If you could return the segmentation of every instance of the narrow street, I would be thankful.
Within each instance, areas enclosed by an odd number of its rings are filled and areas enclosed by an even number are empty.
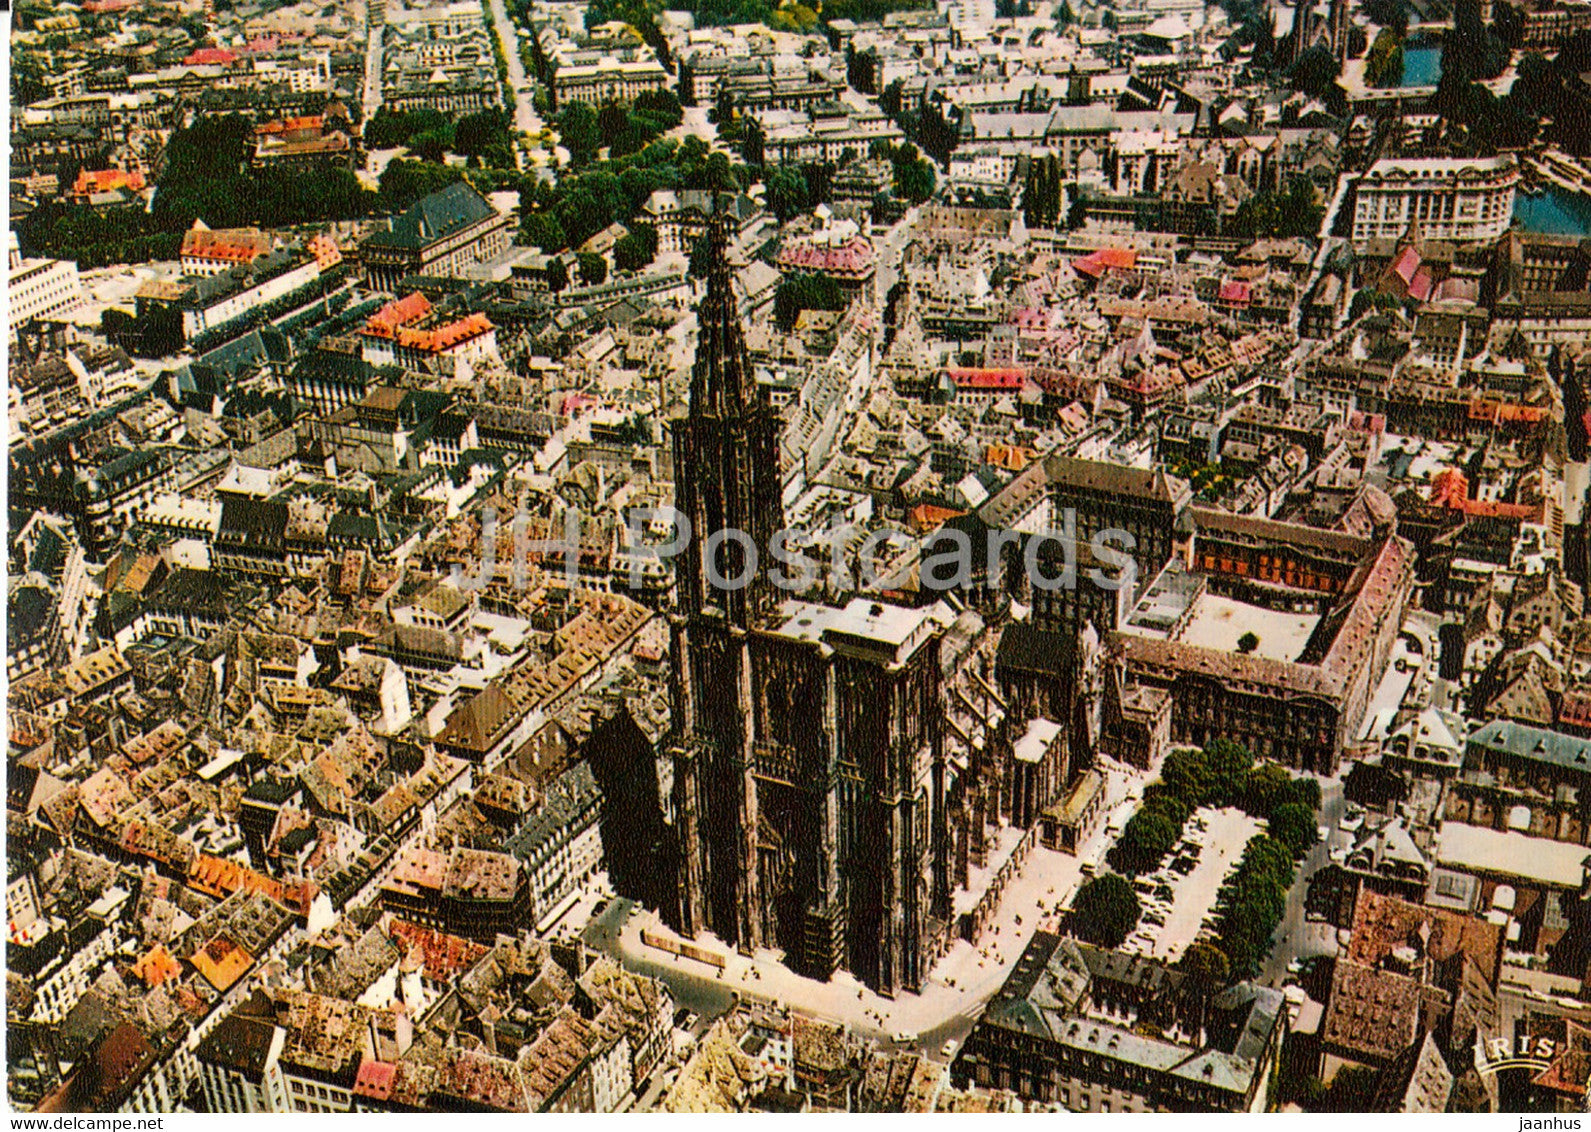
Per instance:
[[[1294,883],[1287,895],[1286,910],[1273,938],[1273,949],[1261,972],[1260,981],[1279,986],[1288,973],[1288,966],[1294,959],[1336,954],[1336,931],[1328,924],[1308,922],[1305,918],[1305,900],[1309,877],[1330,862],[1330,847],[1347,839],[1339,827],[1346,805],[1340,780],[1321,779],[1322,801],[1317,821],[1328,829],[1328,839],[1313,846],[1299,866]]]
[[[378,25],[370,28],[367,33],[365,76],[362,104],[363,121],[368,122],[380,107],[382,99],[383,39],[384,27]]]
[[[494,28],[505,57],[514,105],[514,128],[521,133],[534,134],[543,129],[543,124],[533,105],[534,85],[525,72],[519,50],[519,40],[516,28],[509,17],[504,0],[490,0]]]

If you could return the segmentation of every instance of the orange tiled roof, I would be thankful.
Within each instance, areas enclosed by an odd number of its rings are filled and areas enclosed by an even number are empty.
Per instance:
[[[218,991],[224,993],[240,979],[254,963],[253,957],[237,943],[223,934],[212,940],[192,956],[191,961],[200,975]]]
[[[270,236],[256,228],[211,230],[194,228],[184,234],[180,256],[218,260],[235,264],[247,264],[269,251],[272,245]]]
[[[267,135],[291,132],[299,130],[320,129],[324,127],[324,117],[320,115],[308,115],[263,123],[255,127],[255,134],[260,135]]]
[[[389,302],[367,320],[364,332],[367,336],[390,339],[395,337],[399,328],[420,321],[431,313],[431,305],[422,293],[416,292],[402,298]]]
[[[152,989],[181,974],[181,966],[162,943],[157,945],[140,957],[134,967],[134,973]]]
[[[396,342],[400,346],[428,353],[441,353],[455,346],[480,336],[494,329],[493,325],[484,313],[475,313],[449,324],[429,330],[418,330],[406,327],[399,328],[396,334]]]
[[[77,196],[87,196],[96,193],[125,189],[131,192],[141,191],[145,186],[145,180],[142,172],[135,170],[129,172],[117,169],[110,169],[94,171],[85,169],[80,171],[73,187],[73,194]]]

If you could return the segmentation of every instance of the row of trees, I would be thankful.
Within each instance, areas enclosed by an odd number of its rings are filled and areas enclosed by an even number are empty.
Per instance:
[[[1064,177],[1058,156],[1053,152],[1030,160],[1024,182],[1023,203],[1025,224],[1030,228],[1052,229],[1058,226],[1062,215]]]
[[[1218,896],[1218,907],[1222,908],[1217,946],[1229,962],[1231,974],[1239,978],[1254,977],[1270,950],[1271,939],[1285,912],[1287,895],[1295,876],[1295,857],[1287,845],[1272,836],[1260,834],[1250,840],[1237,867],[1224,884]]]
[[[796,0],[687,0],[682,6],[693,13],[697,26],[724,26],[743,23],[763,23],[778,30],[809,31],[820,22],[829,23],[839,19],[875,22],[891,12],[931,8],[933,0],[828,0],[820,4],[803,4]]]
[[[249,226],[284,227],[358,218],[378,212],[401,210],[424,194],[464,176],[459,170],[423,162],[391,162],[377,192],[366,189],[349,169],[331,167],[257,170],[250,167],[254,124],[242,114],[199,116],[191,126],[173,132],[166,148],[166,160],[150,211],[135,206],[103,210],[54,202],[43,204],[19,225],[21,240],[28,252],[76,260],[84,268],[175,257],[183,234],[197,218],[216,228]]]
[[[1378,33],[1366,56],[1364,72],[1365,82],[1371,87],[1393,88],[1401,85],[1404,73],[1404,51],[1402,35],[1389,28],[1383,28]]]
[[[838,171],[856,158],[856,152],[848,148],[842,155],[839,163],[825,162],[784,163],[764,169],[767,207],[783,222],[831,201],[834,177]]]
[[[1320,805],[1319,784],[1310,778],[1295,778],[1276,764],[1256,765],[1252,755],[1241,743],[1219,738],[1203,749],[1182,749],[1166,756],[1159,779],[1146,789],[1143,804],[1128,822],[1110,855],[1111,866],[1132,877],[1155,870],[1180,839],[1190,814],[1198,808],[1237,806],[1253,816],[1272,822],[1281,810],[1284,828],[1295,828],[1300,810],[1306,816],[1311,838],[1314,832],[1313,815]]]
[[[921,154],[915,145],[908,142],[897,145],[886,140],[877,140],[870,145],[870,157],[888,159],[892,168],[892,188],[897,197],[915,203],[926,201],[932,194],[937,183],[937,171],[934,162]]]
[[[664,68],[672,69],[673,61],[667,39],[657,23],[656,16],[663,6],[655,0],[593,0],[588,4],[584,17],[584,25],[588,30],[615,20],[628,24],[655,51]],[[525,5],[522,22],[530,26],[528,1]]]
[[[199,117],[190,127],[174,131],[167,145],[165,167],[158,183],[152,213],[161,230],[181,232],[201,218],[212,227],[234,227],[254,224],[275,227],[359,218],[374,213],[400,211],[426,194],[466,176],[460,169],[422,160],[390,162],[374,192],[365,188],[349,169],[329,168],[255,170],[250,167],[252,124],[243,114]]]
[[[403,146],[426,161],[441,162],[449,152],[467,157],[479,165],[507,169],[515,166],[511,115],[506,109],[493,107],[457,118],[430,108],[396,112],[382,106],[363,126],[363,140],[367,149],[383,149]]]
[[[1293,177],[1286,190],[1279,192],[1261,191],[1240,204],[1228,226],[1228,234],[1244,238],[1277,237],[1316,237],[1324,217],[1325,205],[1319,201],[1315,187],[1306,177]]]
[[[1469,151],[1481,153],[1530,145],[1550,120],[1544,139],[1582,157],[1591,153],[1591,116],[1586,115],[1578,90],[1578,76],[1591,69],[1591,32],[1580,32],[1571,37],[1551,61],[1535,51],[1519,57],[1515,81],[1508,95],[1498,99],[1475,81],[1445,92],[1439,85],[1439,105],[1465,131]],[[1444,49],[1444,81],[1447,77],[1448,54]],[[1463,51],[1455,65],[1464,69]],[[1499,34],[1500,19],[1489,34]],[[1513,11],[1509,5],[1498,5],[1499,10]]]
[[[1117,948],[1135,930],[1141,915],[1141,906],[1136,893],[1129,882],[1117,874],[1107,873],[1085,883],[1079,890],[1073,904],[1071,930],[1077,937],[1102,947]]]
[[[1079,891],[1073,906],[1071,930],[1076,937],[1102,947],[1117,948],[1136,928],[1142,911],[1137,896],[1127,880],[1115,874],[1106,874],[1088,882]],[[1190,945],[1176,965],[1185,978],[1184,992],[1200,1012],[1199,1025],[1203,1025],[1203,1014],[1208,1005],[1232,980],[1233,966],[1227,954],[1217,945],[1200,939]]]
[[[19,243],[26,254],[74,260],[84,270],[120,264],[175,259],[181,246],[181,233],[164,230],[143,208],[135,206],[104,210],[47,200],[17,222]]]
[[[651,263],[657,254],[658,238],[655,228],[648,224],[637,223],[613,245],[613,255],[615,266],[624,271],[637,271]],[[607,260],[599,253],[581,252],[576,255],[576,266],[580,282],[587,286],[596,286],[606,281],[608,273]],[[564,290],[571,281],[564,257],[558,255],[547,264],[545,276],[549,291],[556,294]]]

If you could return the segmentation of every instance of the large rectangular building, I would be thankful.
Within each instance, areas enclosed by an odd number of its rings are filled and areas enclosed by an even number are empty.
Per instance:
[[[1354,209],[1353,240],[1399,239],[1415,224],[1424,238],[1460,242],[1490,241],[1502,237],[1510,227],[1519,173],[1517,159],[1511,154],[1480,158],[1385,158],[1375,162],[1357,183]]]
[[[405,277],[421,275],[450,276],[473,264],[484,262],[507,251],[512,233],[512,219],[497,212],[477,191],[465,183],[455,183],[420,200],[392,221],[389,229],[377,232],[365,240],[360,249],[371,287],[393,292]]]
[[[1335,774],[1341,751],[1355,737],[1396,640],[1414,581],[1413,545],[1398,537],[1359,538],[1297,525],[1211,512],[1201,514],[1190,551],[1193,574],[1179,560],[1151,585],[1111,645],[1131,679],[1172,693],[1171,739],[1200,746],[1220,737],[1241,741],[1258,755],[1316,773]],[[1255,643],[1240,638],[1253,632]]]
[[[1284,1035],[1283,996],[1277,990],[1243,982],[1215,994],[1204,1010],[1201,1028],[1181,973],[1148,960],[1095,948],[1041,930],[1036,934],[972,1030],[950,1072],[954,1086],[1009,1089],[1025,1099],[1079,1112],[1262,1112],[1269,1102],[1269,1079]]]

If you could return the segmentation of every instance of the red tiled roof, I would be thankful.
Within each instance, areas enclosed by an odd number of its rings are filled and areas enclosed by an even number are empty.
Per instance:
[[[352,1092],[356,1095],[384,1100],[390,1097],[396,1073],[396,1066],[388,1062],[368,1060],[361,1061]]]
[[[1561,698],[1557,722],[1583,728],[1591,727],[1591,693],[1580,691],[1566,691]]]
[[[787,245],[780,250],[776,263],[783,270],[811,271],[846,277],[863,277],[872,270],[874,261],[873,247],[859,234],[842,244],[832,244],[816,242],[800,242]]]
[[[129,172],[117,169],[110,169],[94,171],[85,169],[80,171],[73,187],[73,195],[82,196],[124,188],[132,192],[141,191],[145,186],[145,180],[142,172],[135,170]]]
[[[1409,286],[1409,296],[1423,302],[1430,296],[1433,284],[1432,274],[1428,266],[1421,265],[1415,274]]]
[[[1434,505],[1461,512],[1472,517],[1489,517],[1539,522],[1543,509],[1541,505],[1498,502],[1470,498],[1467,477],[1459,469],[1444,469],[1433,477],[1430,502]]]
[[[1103,275],[1109,270],[1130,270],[1135,267],[1137,254],[1135,249],[1106,248],[1097,250],[1087,256],[1072,261],[1072,267],[1076,271],[1092,278],[1097,278]]]
[[[367,320],[364,332],[368,337],[393,338],[399,328],[420,321],[431,313],[431,305],[422,293],[416,292],[402,298],[389,302]]]
[[[428,353],[441,353],[464,342],[472,340],[494,329],[493,325],[484,313],[475,313],[440,327],[429,330],[418,330],[402,326],[397,330],[396,339],[398,345]]]
[[[977,368],[953,368],[943,371],[958,388],[990,390],[1020,390],[1026,382],[1027,371],[1019,368]]]
[[[320,115],[308,115],[298,117],[266,122],[256,126],[254,131],[258,135],[267,135],[284,133],[302,130],[318,130],[324,128],[324,117]]]
[[[201,47],[193,52],[183,60],[185,65],[208,65],[212,64],[229,65],[235,62],[237,58],[233,53],[222,48],[210,47]]]
[[[256,228],[214,230],[195,228],[184,233],[180,256],[218,260],[234,264],[248,264],[271,249],[272,241],[269,235]]]
[[[1391,268],[1392,273],[1399,277],[1406,285],[1410,285],[1421,264],[1421,260],[1418,251],[1411,245],[1403,250],[1393,264]]]
[[[914,530],[925,533],[936,529],[949,519],[962,515],[962,511],[926,503],[915,506],[909,514]]]

